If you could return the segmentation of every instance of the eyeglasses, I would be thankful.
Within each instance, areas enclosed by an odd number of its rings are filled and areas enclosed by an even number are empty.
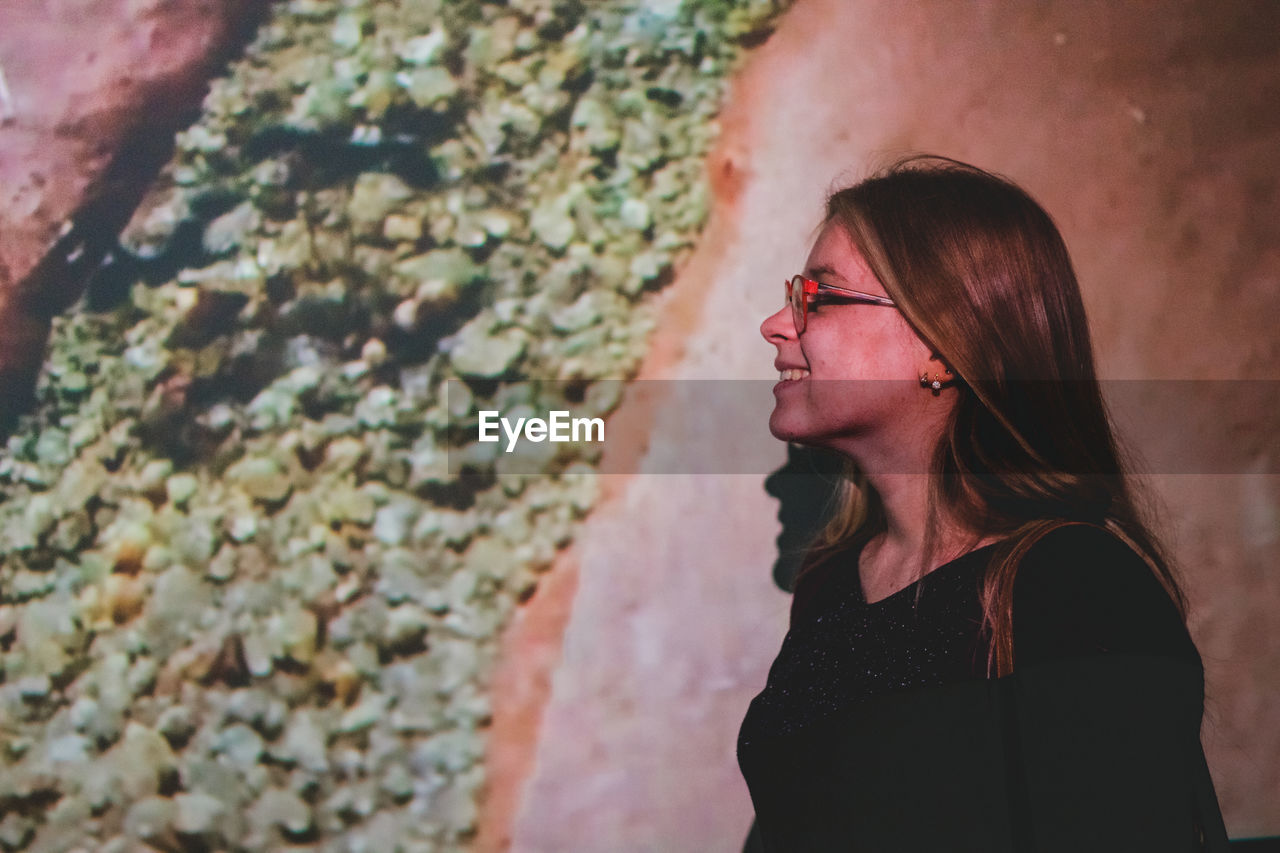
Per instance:
[[[793,320],[797,335],[804,331],[806,323],[809,303],[820,294],[830,294],[836,297],[859,303],[894,307],[895,303],[890,298],[834,286],[818,282],[801,275],[796,275],[791,279],[785,282],[786,300],[792,311]]]

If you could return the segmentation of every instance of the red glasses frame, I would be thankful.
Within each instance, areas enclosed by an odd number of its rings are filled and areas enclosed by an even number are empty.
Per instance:
[[[807,319],[808,307],[812,297],[816,298],[819,293],[832,294],[856,302],[867,304],[894,307],[895,303],[890,298],[825,284],[798,274],[785,282],[786,302],[791,307],[793,320],[797,335],[804,331]]]

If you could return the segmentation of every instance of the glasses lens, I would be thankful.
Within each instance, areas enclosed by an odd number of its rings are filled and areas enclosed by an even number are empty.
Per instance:
[[[802,276],[796,275],[787,284],[787,291],[788,301],[791,307],[794,325],[797,334],[804,332],[806,314],[805,305],[804,282]]]

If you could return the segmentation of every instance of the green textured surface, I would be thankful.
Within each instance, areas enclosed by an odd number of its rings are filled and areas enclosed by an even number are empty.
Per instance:
[[[505,473],[485,447],[451,448],[474,461],[467,477],[451,476],[444,462],[457,426],[472,423],[479,408],[565,407],[560,380],[576,380],[575,414],[609,414],[618,393],[597,380],[633,377],[654,321],[650,298],[697,239],[709,202],[703,170],[726,80],[745,46],[762,41],[780,7],[772,3],[563,3],[303,2],[279,3],[244,57],[213,85],[203,109],[122,238],[134,274],[101,275],[82,304],[57,320],[34,411],[0,453],[0,748],[0,845],[15,850],[178,848],[463,851],[474,834],[496,635],[596,500],[592,457],[573,447],[540,459],[541,475]]]

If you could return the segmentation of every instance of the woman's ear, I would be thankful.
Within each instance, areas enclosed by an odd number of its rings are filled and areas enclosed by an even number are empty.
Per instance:
[[[950,367],[942,357],[941,354],[936,351],[931,354],[930,358],[931,362],[938,361],[938,365],[929,364],[929,370],[941,369],[946,375],[954,375]]]

